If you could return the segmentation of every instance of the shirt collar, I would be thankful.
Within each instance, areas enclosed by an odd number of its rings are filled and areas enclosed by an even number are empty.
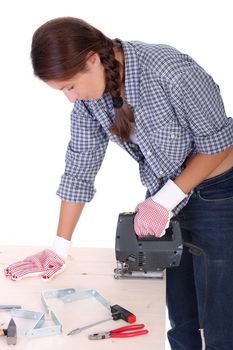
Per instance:
[[[137,105],[139,101],[139,94],[140,70],[138,62],[138,58],[135,50],[132,44],[132,43],[125,41],[121,41],[122,46],[124,54],[125,66],[125,98],[127,103],[131,106],[135,108]]]

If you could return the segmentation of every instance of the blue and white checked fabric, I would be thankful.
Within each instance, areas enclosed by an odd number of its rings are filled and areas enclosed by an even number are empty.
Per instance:
[[[226,116],[218,85],[213,81],[212,77],[189,56],[181,53],[174,48],[166,45],[158,45],[139,42],[122,42],[125,59],[125,99],[134,111],[136,133],[138,145],[128,142],[121,144],[116,136],[110,133],[109,129],[114,119],[114,110],[110,96],[107,92],[98,100],[76,101],[71,115],[71,136],[66,155],[66,165],[57,194],[65,201],[79,201],[88,202],[92,200],[95,192],[94,183],[96,175],[102,163],[109,140],[115,142],[124,149],[138,162],[141,181],[151,195],[155,194],[169,178],[173,179],[179,175],[184,168],[185,159],[194,153],[202,153],[213,154],[221,151],[233,144],[233,119]],[[175,215],[186,204],[190,195],[173,210]]]

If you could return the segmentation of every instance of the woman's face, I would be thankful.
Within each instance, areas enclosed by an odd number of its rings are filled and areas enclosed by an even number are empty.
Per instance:
[[[71,78],[67,80],[63,81],[45,81],[51,87],[62,91],[69,100],[69,101],[73,103],[77,100],[98,99],[103,96],[105,89],[106,84],[105,81],[105,75],[104,68],[100,61],[99,55],[95,53],[89,57],[86,63],[86,67],[85,72],[78,73]]]

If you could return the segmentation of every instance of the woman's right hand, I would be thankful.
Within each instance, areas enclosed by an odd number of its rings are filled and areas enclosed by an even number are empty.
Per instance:
[[[21,261],[12,264],[5,268],[4,272],[6,277],[11,279],[12,281],[16,281],[25,278],[35,276],[41,276],[42,280],[46,281],[50,280],[58,274],[64,271],[66,267],[66,263],[71,243],[71,242],[61,237],[56,236],[54,242],[52,249],[46,249],[34,255],[27,257]]]

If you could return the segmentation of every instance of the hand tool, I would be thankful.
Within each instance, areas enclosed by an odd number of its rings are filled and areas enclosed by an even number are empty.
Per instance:
[[[143,324],[135,324],[137,325],[132,325],[119,328],[110,331],[104,332],[96,333],[88,336],[88,339],[91,340],[98,340],[110,338],[121,338],[132,337],[141,335],[146,334],[150,331],[146,330],[135,331],[136,330],[144,328],[146,326]],[[135,332],[128,332],[130,331],[134,331]]]
[[[134,220],[135,212],[127,212],[119,214],[117,225],[115,247],[115,252],[117,263],[117,267],[114,271],[114,278],[163,278],[163,271],[165,268],[174,267],[179,265],[183,249],[182,237],[179,223],[175,218],[171,218],[170,227],[166,230],[166,234],[160,238],[150,235],[142,237],[137,236],[134,230]]]
[[[112,320],[117,320],[121,319],[129,323],[132,323],[136,321],[136,316],[129,311],[116,304],[117,305],[110,306],[110,311],[111,309],[112,316],[106,319],[96,322],[80,328],[77,328],[68,333],[67,335],[74,335],[79,333],[83,330],[94,326],[107,321]]]
[[[112,320],[112,317],[99,321],[96,322],[85,326],[74,329],[67,334],[68,335],[74,335],[79,333],[84,330],[92,327],[96,325],[100,324],[109,320]]]
[[[17,334],[16,325],[12,317],[8,325],[7,329],[0,329],[0,336],[6,336],[7,338],[7,344],[10,345],[16,345],[17,339]]]

